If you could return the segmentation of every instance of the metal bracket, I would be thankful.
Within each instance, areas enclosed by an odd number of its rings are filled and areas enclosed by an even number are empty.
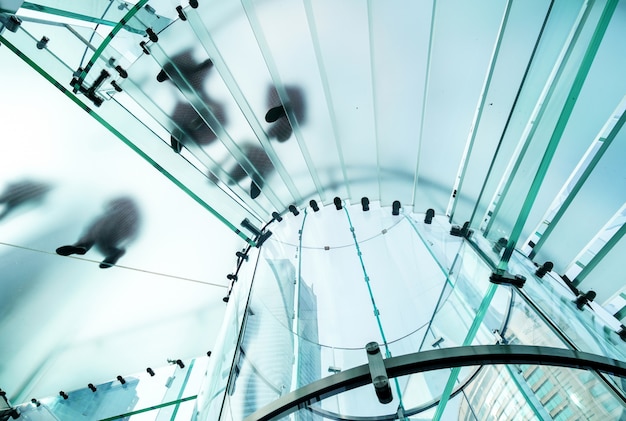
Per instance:
[[[99,107],[104,101],[101,97],[96,94],[96,90],[99,89],[106,79],[110,77],[110,74],[106,70],[102,70],[100,75],[98,77],[94,82],[91,87],[88,87],[76,77],[74,77],[70,83],[74,88],[74,92],[80,91],[82,93],[89,99],[93,102],[95,106]],[[83,70],[79,68],[75,73],[76,76]],[[78,89],[75,87],[78,83],[79,85]]]
[[[393,396],[385,366],[378,343],[374,342],[370,342],[365,347],[367,354],[368,364],[373,385],[377,396],[380,403],[385,404],[389,403],[393,400]]]

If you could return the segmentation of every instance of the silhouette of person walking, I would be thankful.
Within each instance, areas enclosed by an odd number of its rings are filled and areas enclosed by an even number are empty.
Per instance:
[[[41,200],[50,189],[49,185],[43,183],[26,180],[9,183],[0,196],[0,204],[4,204],[4,208],[0,213],[0,220],[20,206],[30,202],[35,202]]]
[[[267,154],[261,146],[252,144],[247,144],[242,147],[243,152],[250,162],[260,175],[260,177],[255,174],[251,175],[250,197],[255,200],[260,194],[265,182],[265,177],[271,173],[274,169],[270,159]],[[242,166],[237,162],[228,172],[232,180],[237,183],[244,179],[248,175]]]
[[[170,137],[170,144],[173,150],[177,153],[181,151],[186,139],[192,140],[201,145],[207,145],[213,142],[217,137],[216,133],[208,126],[200,114],[196,111],[194,107],[188,103],[179,102],[176,106],[172,114],[172,120],[180,127],[173,130]],[[219,122],[224,124],[226,120],[226,115],[223,106],[204,95],[203,102],[211,111]]]
[[[284,142],[291,137],[293,130],[287,117],[287,113],[285,107],[281,102],[276,90],[273,86],[269,86],[267,94],[267,102],[269,109],[265,116],[265,121],[272,124],[268,131],[268,137],[273,138],[280,142]],[[300,88],[292,86],[285,86],[285,90],[287,94],[288,100],[287,106],[290,107],[298,123],[301,124],[305,122],[305,107],[303,91]]]
[[[226,123],[226,115],[223,105],[215,101],[203,91],[203,84],[213,66],[213,62],[209,58],[199,63],[194,58],[190,49],[172,57],[170,62],[165,64],[163,68],[157,75],[156,79],[160,82],[171,80],[181,89],[186,89],[185,79],[191,88],[199,95],[202,101],[210,110],[221,124]],[[192,105],[186,102],[178,102],[172,114],[172,119],[179,127],[173,130],[170,137],[170,143],[172,148],[176,153],[180,153],[187,137],[201,145],[208,145],[218,137],[215,133],[205,122]]]
[[[76,243],[69,245],[62,246],[56,249],[56,253],[63,256],[68,256],[73,254],[84,255],[95,245],[98,250],[104,254],[105,258],[100,264],[99,268],[108,268],[116,264],[120,257],[126,253],[125,245],[137,235],[140,217],[138,209],[132,198],[122,197],[110,201],[105,208],[105,212],[92,223]]]

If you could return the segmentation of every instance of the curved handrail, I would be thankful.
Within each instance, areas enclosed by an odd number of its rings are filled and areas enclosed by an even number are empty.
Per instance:
[[[621,377],[626,377],[626,362],[584,352],[551,347],[519,345],[481,345],[446,348],[426,351],[385,359],[385,367],[389,378],[393,378],[433,370],[477,365],[520,364],[529,364],[555,366],[582,369],[595,370]],[[317,401],[372,383],[368,363],[317,381],[283,396],[275,401],[247,417],[244,421],[266,421],[295,412],[300,406],[312,401]]]

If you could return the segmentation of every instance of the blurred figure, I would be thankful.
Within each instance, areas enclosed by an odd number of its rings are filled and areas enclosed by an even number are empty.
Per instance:
[[[265,179],[274,169],[270,159],[264,150],[260,145],[252,144],[247,144],[242,147],[242,151],[247,158],[260,175],[260,177],[256,175],[251,175],[250,195],[252,199],[256,199],[260,194],[263,187]],[[250,176],[238,162],[227,171],[231,179],[228,184],[233,184],[237,183]],[[213,181],[217,181],[217,177],[210,173],[209,178]]]
[[[277,92],[274,86],[269,86],[267,96],[267,102],[269,109],[265,116],[266,122],[274,124],[268,129],[268,136],[271,138],[276,138],[279,142],[283,142],[287,140],[291,137],[293,131],[288,119],[285,107],[281,102]],[[285,90],[289,101],[286,105],[292,110],[299,125],[305,123],[305,107],[303,91],[300,88],[292,86],[285,86]]]
[[[207,145],[213,142],[218,137],[215,133],[204,121],[191,104],[180,102],[176,106],[171,117],[174,121],[181,129],[175,128],[172,132],[170,137],[171,147],[176,153],[180,153],[184,144],[188,141],[186,135],[190,135],[190,139],[200,145]],[[213,101],[208,97],[203,99],[204,104],[212,111],[218,121],[222,124],[226,123],[225,113],[222,105]]]
[[[0,213],[0,220],[20,206],[29,203],[35,203],[41,201],[51,188],[49,185],[28,180],[23,180],[8,184],[4,191],[0,195],[0,204],[4,204],[4,208]]]
[[[199,95],[202,101],[210,110],[221,124],[226,124],[226,116],[223,105],[215,101],[204,92],[203,85],[213,65],[211,60],[207,59],[200,63],[195,60],[191,50],[186,50],[171,58],[171,62],[167,63],[157,75],[157,81],[162,82],[170,79],[182,90],[187,89],[186,80],[191,88]],[[189,135],[193,141],[201,145],[207,145],[214,141],[217,137],[213,130],[208,126],[192,105],[186,102],[179,102],[173,111],[172,118],[179,127],[173,130],[170,137],[170,143],[173,150],[179,154],[186,142],[185,135]]]
[[[158,82],[163,82],[172,78],[177,85],[183,83],[176,69],[177,69],[189,83],[194,90],[199,91],[203,91],[203,84],[213,65],[212,61],[208,59],[198,64],[192,54],[192,50],[186,50],[172,57],[170,62],[165,64],[162,70],[156,76]]]
[[[99,268],[108,268],[114,265],[126,252],[125,246],[130,241],[135,238],[138,231],[139,221],[139,211],[133,200],[125,196],[111,201],[106,205],[104,214],[94,221],[76,243],[57,248],[56,253],[63,256],[75,254],[83,255],[95,245],[98,250],[104,254],[105,258],[100,264]]]

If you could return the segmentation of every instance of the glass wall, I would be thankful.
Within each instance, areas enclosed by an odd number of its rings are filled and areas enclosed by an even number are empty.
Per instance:
[[[435,217],[429,225],[422,214],[395,214],[376,205],[364,212],[361,206],[344,204],[340,209],[329,205],[316,212],[308,209],[273,226],[274,236],[262,247],[239,344],[235,353],[224,403],[219,420],[254,419],[256,412],[269,405],[296,395],[311,383],[338,378],[344,372],[367,363],[365,343],[378,342],[385,359],[416,352],[474,345],[513,344],[578,350],[626,361],[620,338],[589,311],[578,310],[569,290],[553,278],[540,278],[535,275],[536,267],[521,254],[513,255],[509,269],[527,279],[523,289],[489,282],[494,269],[475,248],[461,237],[450,235],[450,227],[444,217]],[[532,381],[529,367],[513,366],[471,366],[426,371],[422,373],[389,379],[394,399],[389,404],[378,404],[371,385],[313,400],[289,419],[414,419],[458,419],[513,419],[513,414],[524,414],[527,420],[562,411],[575,411],[588,396],[568,391],[572,370],[563,368],[560,382],[551,379],[550,388]],[[591,372],[599,395],[605,396],[607,408],[597,410],[607,416],[622,413],[623,402],[615,390],[624,388],[620,379]],[[563,397],[576,394],[579,406],[566,409],[573,402],[557,405],[553,389],[562,389]],[[511,395],[489,395],[489,392],[503,388]],[[210,419],[200,410],[199,419]]]

